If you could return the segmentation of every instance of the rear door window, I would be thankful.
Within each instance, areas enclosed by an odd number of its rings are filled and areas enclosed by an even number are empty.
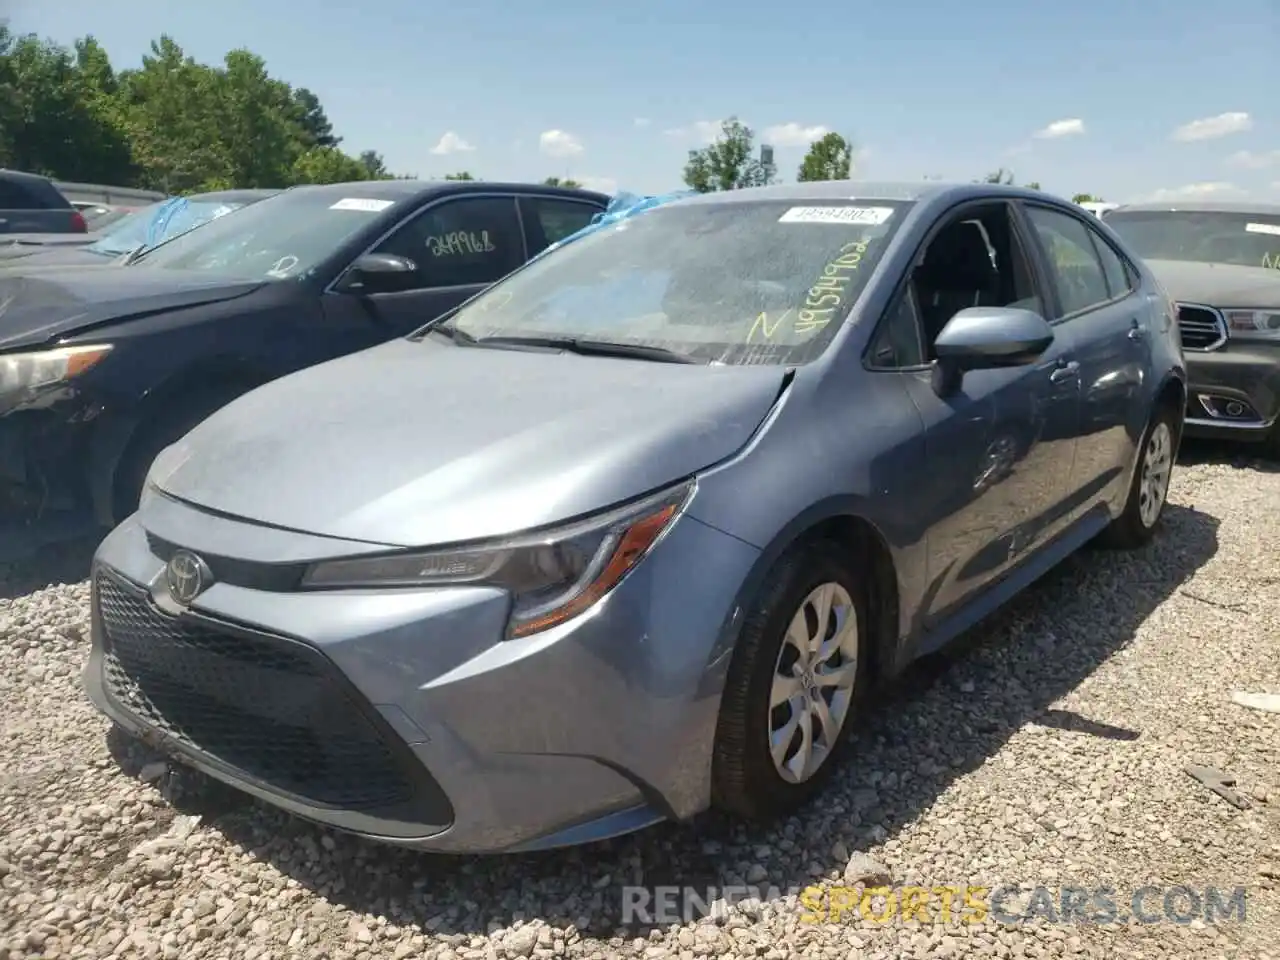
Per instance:
[[[22,186],[0,178],[0,209],[39,209],[40,205],[34,200]]]
[[[528,241],[529,255],[532,256],[589,225],[595,215],[604,208],[584,201],[545,197],[522,197],[520,201],[522,217]]]

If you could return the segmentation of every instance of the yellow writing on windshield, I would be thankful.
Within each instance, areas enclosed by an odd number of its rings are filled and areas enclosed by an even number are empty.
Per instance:
[[[1264,252],[1262,260],[1262,267],[1267,268],[1280,269],[1280,253],[1277,253],[1274,257],[1270,254]]]
[[[789,308],[780,315],[770,324],[767,311],[759,313],[746,338],[746,342],[750,343],[758,330],[765,340],[770,340],[781,324],[794,312],[794,308]]]
[[[868,241],[858,240],[842,245],[836,258],[824,267],[820,276],[808,290],[805,301],[798,311],[790,307],[770,324],[766,311],[760,314],[747,335],[746,342],[751,343],[758,331],[765,340],[771,340],[783,321],[795,313],[791,328],[798,334],[812,334],[822,329],[847,306],[846,293],[868,247]]]
[[[867,242],[860,240],[845,244],[837,257],[824,267],[822,275],[808,291],[808,296],[793,326],[797,333],[812,333],[825,327],[838,311],[846,307],[846,291],[867,249]]]

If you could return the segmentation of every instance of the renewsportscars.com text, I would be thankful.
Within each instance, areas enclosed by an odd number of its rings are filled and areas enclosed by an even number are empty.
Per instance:
[[[1248,893],[1244,887],[1145,886],[1128,892],[1105,886],[1036,887],[1027,890],[1012,886],[953,885],[885,887],[839,886],[779,887],[750,885],[734,887],[631,886],[622,888],[622,922],[660,925],[692,922],[722,913],[741,903],[758,902],[762,910],[798,910],[803,923],[845,923],[849,922],[994,923],[1009,925],[1033,922],[1057,924],[1124,924],[1133,920],[1143,924],[1246,921]]]

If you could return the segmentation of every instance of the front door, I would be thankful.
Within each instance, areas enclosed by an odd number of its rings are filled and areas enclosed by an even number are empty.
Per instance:
[[[1046,301],[1038,275],[1027,255],[1027,240],[1019,231],[1006,202],[969,206],[948,217],[926,243],[916,269],[886,319],[886,329],[920,329],[921,365],[903,381],[924,423],[927,471],[919,480],[921,518],[927,528],[930,584],[924,610],[925,628],[937,622],[1020,562],[1027,551],[1045,542],[1067,493],[1080,412],[1078,366],[1074,363],[1073,338],[1065,328],[1055,330],[1055,340],[1041,357],[1028,366],[968,372],[956,391],[939,395],[932,377],[933,341],[958,310],[974,306],[1011,306],[1044,313]],[[911,337],[901,334],[885,356],[909,356]]]
[[[527,251],[513,195],[501,196],[467,196],[447,199],[416,213],[370,252],[394,254],[411,260],[417,268],[401,290],[369,294],[331,293],[325,299],[327,310],[348,314],[364,313],[379,341],[407,334],[456,307],[524,263]]]

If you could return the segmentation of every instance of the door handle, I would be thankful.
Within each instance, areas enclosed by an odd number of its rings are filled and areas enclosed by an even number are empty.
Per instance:
[[[1049,379],[1054,383],[1060,383],[1077,377],[1079,372],[1079,363],[1076,361],[1071,361],[1060,365],[1050,373]]]
[[[1134,319],[1129,330],[1127,335],[1130,340],[1135,341],[1142,341],[1145,337],[1145,331],[1140,325],[1138,321]]]

